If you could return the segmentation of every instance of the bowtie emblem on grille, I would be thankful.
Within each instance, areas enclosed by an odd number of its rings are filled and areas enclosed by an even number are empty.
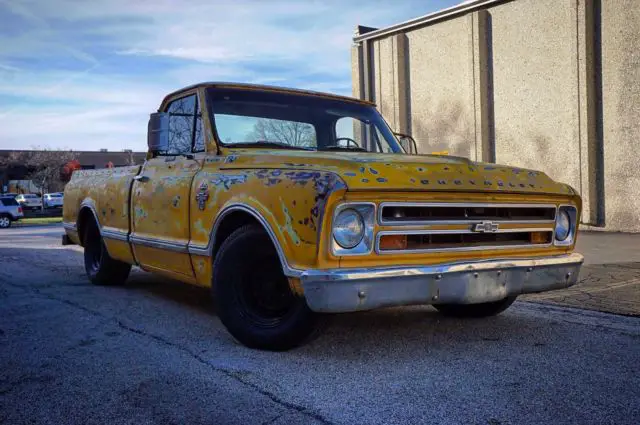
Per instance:
[[[201,210],[204,210],[206,206],[206,203],[209,197],[209,191],[208,186],[206,182],[202,182],[196,195],[196,199],[198,204],[198,208]]]
[[[484,221],[480,223],[476,223],[472,228],[473,232],[488,233],[494,233],[498,231],[499,229],[499,224],[491,222],[492,221]]]

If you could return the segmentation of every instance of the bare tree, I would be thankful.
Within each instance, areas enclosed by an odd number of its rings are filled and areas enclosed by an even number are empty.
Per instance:
[[[42,194],[49,192],[53,189],[58,190],[63,186],[63,182],[61,178],[63,167],[77,158],[77,153],[72,151],[44,150],[25,151],[17,153],[17,161],[28,168],[27,179],[31,180],[39,187]]]
[[[316,138],[314,129],[312,125],[306,123],[269,119],[260,119],[255,124],[252,132],[248,134],[247,141],[254,141],[258,140],[267,141],[271,141],[299,147],[316,147]]]

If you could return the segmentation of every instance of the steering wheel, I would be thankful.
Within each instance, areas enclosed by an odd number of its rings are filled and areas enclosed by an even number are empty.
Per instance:
[[[357,142],[355,140],[348,137],[339,137],[335,139],[336,144],[333,144],[324,146],[325,149],[338,148],[356,149],[359,150],[366,151],[366,149],[359,146]],[[347,146],[342,146],[338,144],[339,140],[346,140],[347,142]],[[354,147],[350,147],[352,142],[353,146]]]

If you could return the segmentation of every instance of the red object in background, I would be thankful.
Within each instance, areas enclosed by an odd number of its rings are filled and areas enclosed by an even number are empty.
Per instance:
[[[18,208],[18,213],[23,213],[22,207],[20,205]]]
[[[64,182],[70,180],[73,171],[82,169],[81,168],[81,166],[78,160],[73,160],[65,164],[63,168],[61,178]]]
[[[110,161],[106,164],[106,168],[114,168],[114,164]]]

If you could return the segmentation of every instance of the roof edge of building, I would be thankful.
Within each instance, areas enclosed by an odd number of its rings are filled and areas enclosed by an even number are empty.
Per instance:
[[[514,0],[475,0],[471,1],[464,1],[451,7],[444,9],[406,21],[383,28],[377,29],[363,33],[356,31],[356,35],[353,38],[353,42],[356,44],[366,40],[370,40],[383,37],[440,21],[456,17],[469,12],[497,4],[509,2]]]

